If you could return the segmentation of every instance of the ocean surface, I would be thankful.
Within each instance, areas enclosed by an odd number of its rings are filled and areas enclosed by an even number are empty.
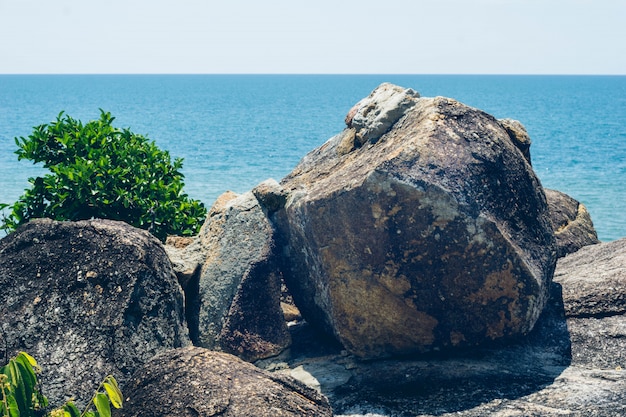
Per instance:
[[[83,121],[98,119],[101,108],[116,117],[115,125],[146,136],[175,156],[184,157],[185,190],[193,198],[200,199],[209,207],[223,191],[245,192],[266,178],[282,179],[305,154],[342,130],[346,113],[357,101],[366,96],[379,84],[386,81],[417,90],[423,96],[448,96],[501,118],[518,119],[525,125],[533,142],[531,149],[533,166],[544,187],[560,190],[583,202],[589,210],[601,240],[608,241],[626,237],[626,76],[360,75],[0,75],[0,202],[13,203],[22,193],[29,177],[43,174],[43,169],[26,161],[17,162],[14,137],[29,136],[34,126],[53,121],[61,111]]]

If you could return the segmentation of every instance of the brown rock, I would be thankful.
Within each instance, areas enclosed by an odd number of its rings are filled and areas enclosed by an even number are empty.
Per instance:
[[[555,247],[545,197],[535,175],[498,121],[482,112],[447,98],[418,98],[417,94],[401,93],[386,84],[382,95],[375,93],[351,118],[352,126],[303,158],[300,164],[280,184],[290,193],[284,209],[277,212],[274,218],[284,241],[285,279],[304,317],[335,335],[348,351],[363,357],[374,357],[480,344],[529,332],[544,307],[555,261]],[[377,97],[385,97],[386,102],[377,102]]]
[[[284,317],[286,322],[296,321],[301,319],[301,315],[300,312],[295,305],[288,303],[281,302],[281,308],[283,312]]]
[[[582,247],[599,243],[591,218],[585,206],[571,197],[561,192],[553,190],[544,189],[549,207],[552,226],[555,234],[557,245],[557,257],[561,258],[580,249]]]
[[[290,375],[308,385],[321,390],[328,398],[336,414],[343,417],[394,416],[498,417],[509,416],[577,416],[621,417],[626,414],[626,331],[626,315],[608,311],[597,317],[565,317],[561,284],[553,283],[550,299],[542,315],[529,335],[514,342],[495,347],[484,347],[432,355],[361,361],[330,345],[320,346],[320,337],[311,328],[294,326],[293,346],[278,357],[260,361],[257,365],[281,374]],[[595,266],[602,269],[603,260]]]
[[[309,416],[313,417],[332,416],[332,411],[327,401],[322,395],[291,378],[267,373],[231,355],[194,347],[168,351],[155,357],[134,375],[132,381],[124,388],[125,394],[129,399],[116,414],[122,417],[205,416],[242,417],[284,417]]]
[[[252,192],[257,199],[262,208],[268,213],[272,213],[284,207],[286,201],[287,195],[278,182],[272,179],[269,179],[262,182],[253,188]]]

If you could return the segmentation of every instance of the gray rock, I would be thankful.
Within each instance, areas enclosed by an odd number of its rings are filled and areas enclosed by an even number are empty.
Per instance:
[[[565,311],[569,317],[600,317],[608,315],[622,315],[626,313],[626,239],[621,239],[616,241],[587,246],[559,260],[554,279],[563,286],[563,296],[566,304]]]
[[[237,355],[247,360],[253,360],[277,354],[290,344],[290,338],[280,305],[280,276],[276,260],[273,228],[253,193],[249,192],[241,195],[231,195],[218,201],[211,210],[198,238],[204,254],[204,261],[199,274],[198,289],[198,320],[197,345],[212,349],[220,349]]]
[[[125,395],[129,397],[122,410],[117,411],[114,415],[125,417],[197,416],[252,417],[287,417],[306,416],[315,417],[332,416],[332,411],[326,399],[316,391],[291,378],[265,372],[233,356],[195,347],[190,347],[166,352],[155,357],[134,375],[132,380],[125,388]]]
[[[101,380],[111,373],[123,384],[131,374],[153,356],[164,350],[189,345],[183,310],[183,294],[160,242],[149,233],[120,222],[97,220],[74,222],[59,222],[45,219],[32,221],[0,241],[0,328],[4,342],[0,347],[0,358],[23,350],[35,357],[42,368],[41,379],[44,393],[54,405],[73,397],[81,404],[88,402]]]
[[[289,194],[284,208],[273,215],[281,237],[285,279],[304,318],[334,335],[350,353],[369,358],[483,344],[530,332],[545,305],[556,259],[555,243],[543,190],[533,172],[498,121],[483,112],[446,98],[419,98],[411,92],[398,93],[399,87],[384,85],[347,117],[348,128],[308,155],[280,184]],[[376,117],[370,125],[357,116],[365,107],[375,114],[389,114],[382,119],[394,122],[379,131]],[[370,139],[362,142],[359,135]]]
[[[393,126],[410,108],[414,106],[417,100],[421,96],[417,92],[411,89],[405,89],[389,83],[383,83],[368,96],[357,103],[349,112],[345,120],[348,127],[354,129],[356,141],[355,146],[359,147],[368,141],[375,142]]]
[[[570,253],[575,252],[584,246],[591,245],[599,243],[595,229],[589,213],[584,205],[566,194],[559,191],[544,189],[549,207],[552,225],[554,230],[557,243],[557,256],[560,258]]]

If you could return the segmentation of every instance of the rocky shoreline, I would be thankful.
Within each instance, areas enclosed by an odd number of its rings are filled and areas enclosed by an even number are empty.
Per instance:
[[[626,238],[618,241],[589,246],[560,260],[557,265],[550,301],[534,329],[528,336],[502,346],[438,355],[364,362],[349,355],[338,346],[312,347],[318,339],[310,329],[300,329],[300,342],[278,357],[257,362],[257,366],[308,382],[329,397],[335,411],[341,415],[446,416],[620,416],[626,414],[626,376],[622,368],[626,360],[626,328],[624,296],[626,292],[624,257],[626,253]],[[587,280],[589,271],[603,278],[594,280],[591,286]]]
[[[561,192],[543,189],[532,169],[529,136],[519,121],[498,119],[446,97],[424,98],[412,90],[384,83],[347,113],[345,130],[305,156],[299,165],[282,181],[267,180],[245,194],[226,193],[215,202],[198,237],[170,239],[165,246],[148,233],[119,222],[93,219],[79,222],[33,221],[0,240],[0,355],[7,358],[22,350],[34,355],[45,370],[41,375],[44,391],[54,405],[72,396],[84,400],[104,376],[113,372],[128,400],[117,416],[332,416],[625,416],[626,410],[626,239],[600,244],[585,206]]]

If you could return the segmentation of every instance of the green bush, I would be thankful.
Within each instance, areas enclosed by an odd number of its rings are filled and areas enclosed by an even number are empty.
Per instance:
[[[0,417],[35,417],[39,416],[52,417],[111,417],[111,405],[116,408],[122,408],[123,396],[114,377],[110,375],[103,380],[89,403],[82,413],[71,400],[59,407],[48,412],[48,399],[41,394],[37,377],[39,369],[34,358],[24,352],[20,352],[16,357],[9,360],[8,364],[0,368]]]
[[[18,160],[26,159],[42,165],[52,173],[28,180],[32,186],[12,205],[0,204],[0,209],[9,207],[10,211],[3,221],[3,228],[10,231],[33,218],[47,217],[57,220],[80,220],[94,218],[104,218],[123,221],[140,228],[146,229],[163,241],[168,234],[189,235],[196,234],[206,215],[206,209],[201,202],[189,198],[183,191],[182,159],[177,158],[172,162],[169,153],[161,150],[144,136],[135,134],[127,129],[119,129],[112,126],[114,119],[110,113],[101,110],[100,119],[85,124],[68,116],[61,112],[54,123],[37,126],[28,138],[16,138]]]

